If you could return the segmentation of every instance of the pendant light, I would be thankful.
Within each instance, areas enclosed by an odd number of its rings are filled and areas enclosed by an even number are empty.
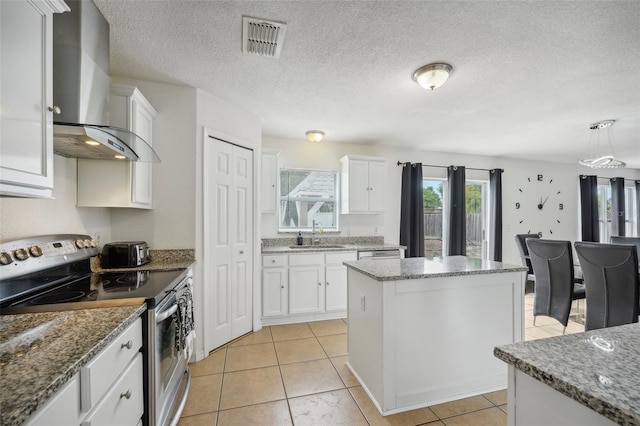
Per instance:
[[[613,136],[611,128],[616,120],[605,120],[594,123],[589,126],[591,132],[588,144],[588,152],[591,158],[580,159],[578,164],[595,169],[614,168],[622,168],[626,166],[625,162],[615,159],[613,144]],[[601,148],[600,143],[601,134],[606,133],[608,144]]]

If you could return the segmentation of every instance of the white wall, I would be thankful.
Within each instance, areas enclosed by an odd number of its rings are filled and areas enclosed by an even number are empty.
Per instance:
[[[148,242],[151,249],[191,249],[195,248],[196,170],[196,89],[191,87],[113,78],[112,83],[131,85],[137,87],[158,112],[153,127],[153,147],[162,161],[153,165],[153,210],[129,209],[112,209],[112,241],[142,240]]]
[[[0,197],[0,240],[8,240],[37,235],[67,233],[87,234],[94,237],[99,234],[100,244],[111,240],[111,216],[110,209],[102,208],[96,208],[76,207],[77,179],[77,160],[54,155],[54,187],[52,199],[11,198]]]
[[[632,185],[632,179],[640,179],[640,169],[601,170],[595,171],[578,165],[552,162],[538,162],[495,157],[475,156],[388,147],[323,142],[314,144],[303,140],[284,140],[264,137],[263,147],[280,150],[279,167],[291,167],[339,170],[339,158],[347,154],[383,157],[388,159],[388,185],[386,189],[388,210],[382,215],[341,215],[340,224],[342,235],[346,235],[349,228],[350,235],[374,235],[377,227],[387,242],[397,243],[399,239],[401,168],[396,165],[396,161],[409,161],[442,166],[457,165],[469,168],[504,168],[503,181],[503,261],[520,264],[513,237],[517,233],[535,232],[542,231],[545,238],[576,240],[580,238],[579,219],[579,174],[594,174],[600,177],[623,177]],[[275,214],[262,214],[262,237],[277,237],[277,218]],[[424,168],[424,177],[446,177],[446,169]],[[539,197],[550,195],[550,201],[541,212],[536,208]],[[467,178],[479,178],[485,175],[488,181],[488,173],[467,170]],[[539,185],[535,180],[538,174],[542,174],[545,182]],[[524,205],[519,211],[515,209],[516,201]],[[548,233],[549,224],[553,224],[553,234]],[[557,206],[559,202],[565,205],[561,212]],[[528,177],[535,181],[529,184]],[[549,185],[549,179],[553,179],[553,183]],[[518,189],[523,189],[525,196]]]

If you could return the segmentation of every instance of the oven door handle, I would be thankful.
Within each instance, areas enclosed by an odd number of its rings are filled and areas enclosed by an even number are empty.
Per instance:
[[[174,303],[168,310],[163,312],[158,315],[156,315],[156,320],[155,318],[156,323],[159,323],[163,321],[174,314],[178,309],[178,303]]]

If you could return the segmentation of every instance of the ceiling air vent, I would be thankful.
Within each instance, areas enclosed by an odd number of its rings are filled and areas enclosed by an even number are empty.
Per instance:
[[[246,17],[243,17],[243,52],[248,53],[257,54],[270,57],[279,58],[286,30],[286,24],[273,21],[268,21],[261,19]]]

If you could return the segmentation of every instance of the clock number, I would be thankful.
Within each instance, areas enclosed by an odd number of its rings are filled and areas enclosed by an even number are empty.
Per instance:
[[[537,180],[539,181],[543,181],[543,176],[542,174],[538,174],[537,176]]]
[[[519,202],[516,202],[515,204],[515,208],[518,209],[520,209],[521,206]]]
[[[563,210],[564,206],[563,203],[559,203],[558,207],[559,205],[559,210]]]

